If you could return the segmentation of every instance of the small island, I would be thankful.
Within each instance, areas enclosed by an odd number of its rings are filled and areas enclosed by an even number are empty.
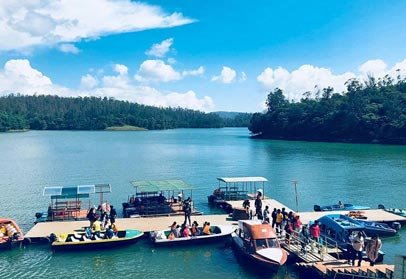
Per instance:
[[[104,130],[107,131],[147,131],[149,130],[141,127],[129,125],[124,125],[122,126],[114,126],[108,127]]]

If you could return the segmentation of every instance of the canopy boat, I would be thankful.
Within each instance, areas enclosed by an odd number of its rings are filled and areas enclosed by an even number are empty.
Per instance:
[[[275,233],[270,224],[265,223],[263,224],[257,220],[240,220],[238,231],[232,234],[233,244],[239,254],[252,263],[262,268],[270,269],[275,271],[287,261],[288,253],[280,247],[280,244]]]
[[[351,204],[343,204],[339,203],[337,204],[321,206],[319,205],[314,205],[314,211],[353,211],[366,210],[370,209],[370,207],[364,206],[355,205]]]
[[[224,241],[231,235],[231,233],[235,231],[235,227],[230,225],[223,225],[221,226],[211,226],[211,234],[206,234],[200,233],[203,231],[202,227],[197,227],[200,234],[196,236],[182,237],[176,237],[172,239],[168,238],[170,234],[170,230],[166,230],[156,231],[151,234],[151,239],[152,243],[162,246],[175,246],[186,245],[205,244]]]
[[[213,191],[212,195],[208,196],[208,201],[209,205],[217,206],[218,207],[224,209],[227,213],[231,213],[233,210],[231,206],[226,202],[229,201],[238,200],[255,199],[255,195],[251,195],[248,193],[256,193],[259,189],[263,194],[263,189],[265,189],[265,183],[269,181],[263,177],[217,177],[218,183],[217,188]]]
[[[90,194],[100,194],[100,204],[103,204],[103,194],[111,192],[111,184],[96,184],[94,185],[62,186],[45,187],[43,191],[43,196],[51,199],[47,212],[37,212],[35,215],[36,219],[35,223],[42,222],[56,221],[73,220],[85,220],[88,210],[90,207]],[[85,208],[83,205],[83,199],[89,199],[89,204]]]
[[[365,230],[366,234],[371,236],[375,234],[381,236],[392,236],[396,235],[397,231],[397,230],[384,223],[375,222],[362,220],[357,220],[357,222],[365,226]]]
[[[340,214],[328,214],[318,219],[319,224],[320,228],[320,234],[321,242],[334,246],[337,246],[343,250],[346,250],[347,244],[349,241],[349,237],[358,233],[361,232],[367,242],[370,239],[367,234],[364,224],[360,223],[360,220],[356,220],[344,215]],[[385,254],[381,251],[379,251],[377,262],[382,262]],[[366,257],[366,255],[363,256]]]
[[[22,230],[19,227],[15,221],[10,219],[4,218],[0,218],[0,250],[3,249],[9,249],[23,241],[24,237]]]
[[[192,192],[194,187],[181,180],[148,180],[144,181],[133,181],[131,182],[136,191],[135,195],[129,196],[127,201],[122,204],[124,217],[155,216],[184,215],[182,201],[186,199],[185,194],[186,190],[190,193],[189,197],[192,198]],[[192,202],[192,215],[201,215],[202,213],[196,210]]]
[[[136,242],[139,238],[143,236],[143,232],[136,230],[121,230],[123,231],[118,231],[116,235],[111,238],[107,238],[105,234],[101,234],[100,237],[96,237],[91,239],[86,237],[86,233],[82,232],[78,232],[72,233],[62,234],[58,236],[54,235],[50,236],[52,243],[51,245],[54,250],[70,250],[74,251],[79,250],[87,250],[109,248],[113,248],[131,244]]]

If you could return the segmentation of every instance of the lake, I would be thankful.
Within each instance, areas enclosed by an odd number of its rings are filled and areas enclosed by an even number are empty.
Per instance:
[[[112,184],[112,193],[105,197],[119,209],[128,196],[135,192],[129,181],[155,179],[182,179],[194,186],[193,198],[198,209],[207,213],[217,212],[207,206],[207,197],[217,185],[216,177],[225,176],[266,176],[270,181],[264,193],[295,209],[295,195],[292,180],[298,180],[299,211],[311,211],[314,204],[331,204],[340,201],[374,207],[381,203],[389,207],[406,207],[405,187],[406,183],[406,146],[401,146],[261,140],[250,139],[248,130],[243,128],[225,128],[221,129],[182,129],[158,131],[122,132],[88,131],[33,131],[22,133],[0,133],[0,216],[14,218],[26,232],[33,226],[35,212],[46,210],[49,200],[42,195],[43,186],[50,186],[107,183]],[[122,249],[104,252],[78,253],[52,253],[47,246],[34,246],[3,252],[0,256],[0,273],[12,278],[81,277],[85,274],[90,277],[181,278],[199,277],[250,278],[299,278],[293,267],[282,268],[278,274],[271,276],[258,273],[238,262],[231,248],[215,245],[194,248],[156,249],[143,240],[135,245]],[[383,239],[383,250],[387,253],[385,261],[393,264],[394,254],[406,253],[406,230],[402,229],[397,237]],[[95,195],[91,202],[96,205],[99,199]]]

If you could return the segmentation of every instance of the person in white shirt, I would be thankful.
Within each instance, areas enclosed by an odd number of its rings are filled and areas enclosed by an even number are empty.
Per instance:
[[[357,232],[359,233],[353,238],[352,239],[352,246],[354,250],[352,257],[352,264],[354,267],[355,263],[355,259],[358,258],[358,266],[361,266],[362,258],[362,252],[364,248],[364,237],[363,237],[361,232]]]

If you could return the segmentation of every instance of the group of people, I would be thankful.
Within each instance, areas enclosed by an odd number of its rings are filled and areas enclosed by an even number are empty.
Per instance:
[[[373,266],[378,258],[380,248],[382,247],[382,243],[378,235],[374,235],[366,244],[365,238],[361,231],[357,233],[352,234],[348,237],[347,248],[346,246],[347,254],[347,258],[348,264],[355,265],[355,260],[358,259],[358,266],[360,266],[363,258],[363,251],[365,250],[367,256],[371,266]]]
[[[203,226],[200,228],[198,223],[195,220],[190,226],[185,222],[181,225],[177,224],[177,222],[173,222],[171,226],[170,227],[170,232],[167,238],[170,240],[172,240],[176,238],[185,238],[202,235],[209,235],[213,232],[211,232],[211,227],[210,222],[204,222]],[[164,235],[160,235],[156,237],[161,239],[167,236]]]
[[[117,235],[118,229],[115,223],[117,215],[116,209],[111,205],[107,203],[103,203],[96,208],[95,206],[89,209],[87,214],[87,218],[90,223],[90,227],[86,228],[85,235],[92,239],[103,238],[111,238]],[[104,235],[101,234],[102,231],[105,231]]]
[[[19,234],[19,233],[15,227],[11,224],[1,224],[0,227],[0,239],[5,238],[6,238],[10,240],[18,238]]]

